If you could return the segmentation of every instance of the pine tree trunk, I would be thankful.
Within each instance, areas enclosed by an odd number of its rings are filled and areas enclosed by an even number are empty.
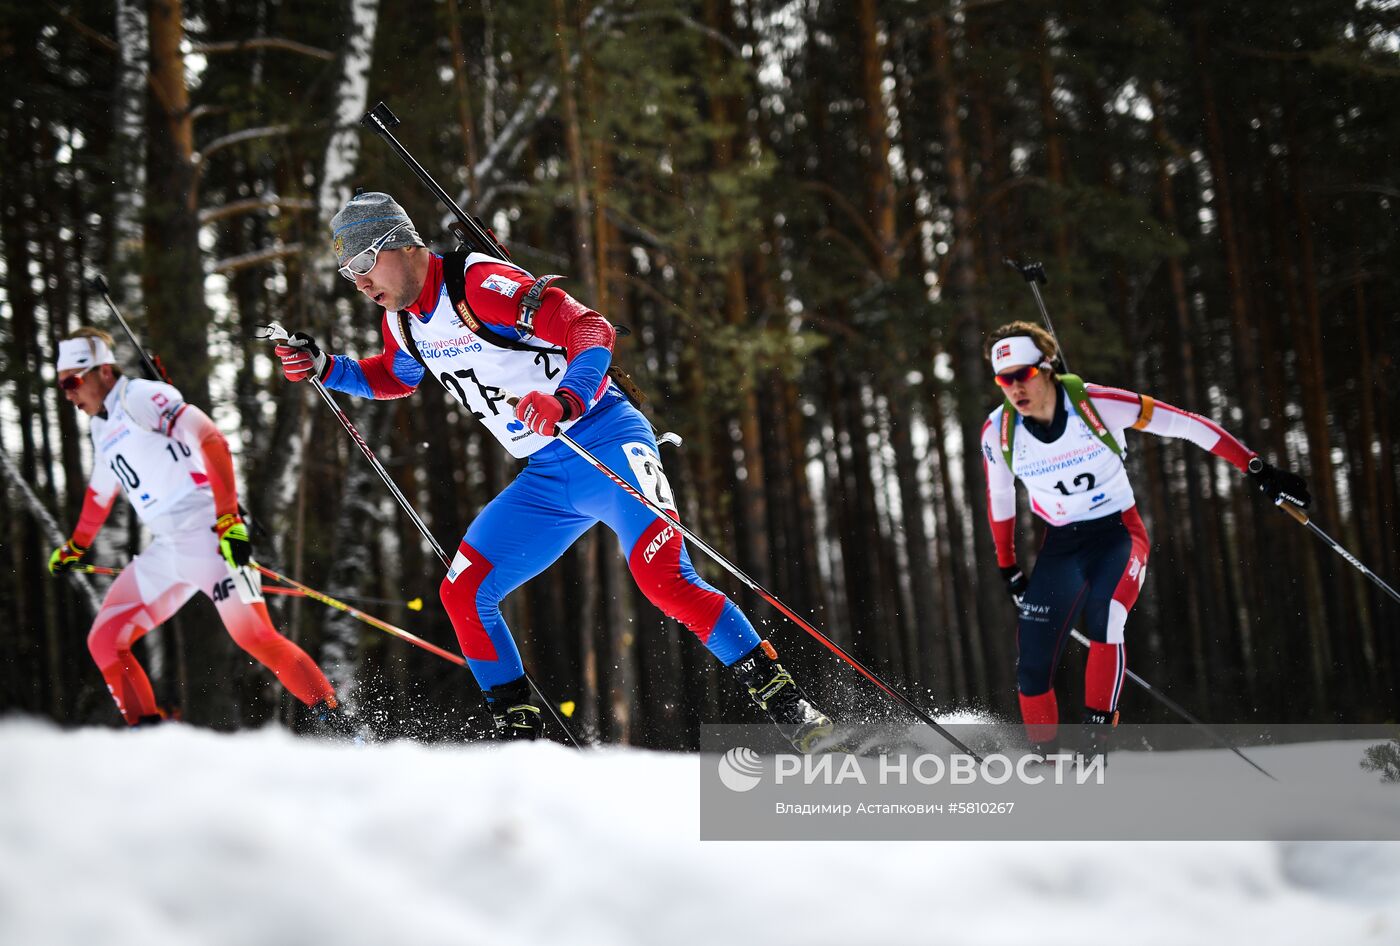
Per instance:
[[[1048,19],[1042,19],[1037,23],[1038,35],[1037,69],[1040,115],[1046,151],[1046,178],[1050,185],[1051,229],[1058,270],[1065,278],[1058,280],[1065,313],[1064,324],[1076,325],[1072,282],[1069,276],[1072,271],[1070,236],[1065,223],[1065,197],[1068,180],[1060,122],[1054,98],[1055,84],[1054,59]]]
[[[1014,669],[1014,657],[1007,634],[992,634],[986,655],[999,669],[989,678],[983,655],[982,631],[986,616],[998,613],[998,582],[980,580],[981,569],[994,566],[995,554],[988,528],[985,476],[978,446],[984,420],[978,395],[987,373],[982,350],[982,326],[976,299],[974,254],[976,250],[970,207],[970,189],[966,169],[966,154],[958,113],[959,88],[956,81],[946,19],[938,16],[931,21],[931,53],[939,86],[939,119],[944,148],[949,207],[952,217],[950,292],[956,315],[952,353],[956,383],[957,418],[962,437],[962,483],[966,501],[972,512],[971,552],[975,557],[958,586],[968,591],[962,603],[971,646],[972,668],[977,691],[984,692],[991,679],[1008,680]],[[952,530],[955,558],[961,558],[968,550],[962,538],[962,515],[950,478],[944,483],[950,514],[959,520]],[[940,452],[940,467],[948,471]]]
[[[443,4],[443,15],[447,23],[451,52],[451,58],[456,107],[465,160],[466,184],[469,193],[474,197],[479,196],[475,172],[479,160],[476,142],[475,125],[472,115],[470,91],[465,52],[462,40],[458,0],[446,0]]]
[[[582,302],[591,306],[600,304],[597,272],[591,238],[591,215],[593,211],[586,168],[588,161],[576,93],[575,65],[570,50],[570,40],[576,36],[572,21],[566,13],[566,0],[553,0],[555,47],[558,67],[563,78],[560,84],[560,98],[563,109],[564,134],[574,207],[572,217],[574,256],[583,290]]]

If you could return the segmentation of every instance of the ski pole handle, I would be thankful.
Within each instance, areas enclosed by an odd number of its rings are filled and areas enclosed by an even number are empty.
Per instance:
[[[1302,509],[1291,503],[1281,498],[1275,500],[1275,505],[1294,519],[1301,525],[1308,525],[1310,520],[1308,516]]]

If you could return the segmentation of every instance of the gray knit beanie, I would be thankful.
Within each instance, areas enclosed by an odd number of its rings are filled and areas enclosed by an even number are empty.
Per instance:
[[[404,210],[390,195],[380,192],[363,192],[353,196],[331,220],[332,242],[338,266],[342,266],[397,226],[397,230],[381,245],[381,249],[395,249],[410,246],[426,246]]]

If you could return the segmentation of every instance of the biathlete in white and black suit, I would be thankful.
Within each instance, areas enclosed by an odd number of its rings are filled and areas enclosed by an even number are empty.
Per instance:
[[[1044,746],[1054,742],[1059,716],[1052,678],[1070,631],[1082,613],[1084,633],[1091,641],[1085,672],[1085,723],[1115,724],[1126,665],[1124,627],[1145,578],[1150,546],[1125,468],[1125,431],[1130,429],[1190,441],[1251,476],[1267,495],[1306,507],[1310,499],[1301,476],[1271,466],[1215,423],[1146,395],[1085,382],[1073,375],[1050,372],[1058,350],[1050,334],[1033,323],[1013,322],[994,331],[986,352],[1005,400],[984,423],[981,440],[988,493],[988,511],[1000,569],[1018,609],[1018,687],[1021,712],[1031,742]],[[1029,580],[1018,565],[1015,547],[1016,478],[1024,484],[1032,511],[1046,523],[1045,537]]]
[[[540,710],[534,706],[519,654],[499,607],[505,596],[557,560],[583,533],[601,520],[616,534],[637,585],[654,604],[687,627],[737,678],[799,749],[808,749],[832,731],[831,721],[808,701],[739,608],[698,576],[673,521],[660,519],[555,438],[563,430],[678,520],[651,426],[609,377],[615,331],[608,321],[557,287],[511,263],[481,254],[439,256],[427,250],[403,208],[386,193],[363,193],[352,198],[332,220],[332,241],[341,273],[382,310],[383,353],[362,359],[322,353],[310,336],[300,332],[276,349],[290,381],[316,375],[327,387],[362,397],[383,399],[410,396],[426,378],[438,382],[514,456],[529,461],[513,482],[480,512],[457,548],[439,592],[470,668],[486,696],[500,736],[535,739],[541,729]],[[508,393],[523,395],[514,409],[507,403]]]

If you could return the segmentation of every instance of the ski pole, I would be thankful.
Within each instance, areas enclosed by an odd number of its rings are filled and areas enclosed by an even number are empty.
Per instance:
[[[141,356],[145,368],[151,379],[171,383],[169,377],[158,360],[148,353],[141,344],[118,308],[110,297],[108,286],[101,274],[93,276],[89,283],[91,287],[101,295],[107,306],[115,317],[131,343]]]
[[[423,608],[422,598],[415,598],[404,601],[400,599],[393,599],[354,595],[342,595],[342,600],[363,604],[402,605],[415,612],[421,612]],[[262,587],[262,593],[276,596],[299,597],[314,597],[309,594],[296,588],[273,586]]]
[[[396,501],[434,551],[444,568],[451,569],[451,561],[417,512],[384,468],[362,436],[319,379],[313,374],[309,379],[315,389],[363,454]],[[541,690],[527,669],[525,677],[573,746],[579,748],[580,744],[555,710],[555,703]],[[286,341],[290,336],[285,328],[276,322],[257,327],[254,337],[277,341]]]
[[[314,388],[371,465],[398,504],[434,551],[444,567],[450,568],[451,563],[441,546],[375,455],[362,436],[321,381],[313,375],[308,379]],[[279,323],[273,322],[257,328],[254,337],[284,342],[291,336]]]
[[[369,625],[415,645],[461,667],[465,667],[466,663],[463,657],[439,647],[409,632],[367,614],[323,593],[261,565],[257,565],[258,570],[268,577],[290,586],[286,588],[263,588],[264,593],[298,594],[337,609]],[[571,715],[575,705],[571,700],[558,705],[566,715]],[[421,611],[421,599],[412,599],[418,602]],[[342,596],[349,600],[357,600],[348,596]]]
[[[1250,759],[1238,748],[1216,730],[1193,715],[1179,704],[1155,688],[1139,675],[1125,667],[1126,676],[1145,690],[1155,699],[1192,724],[1199,727],[1219,745],[1229,749],[1257,771],[1275,781],[1277,778]],[[1071,635],[1087,648],[1091,641],[1076,629],[1071,629]]]
[[[82,563],[77,563],[67,567],[66,571],[77,573],[88,574],[100,576],[115,576],[120,574],[121,569],[119,568]]]
[[[404,630],[365,613],[342,601],[336,599],[258,563],[255,567],[265,576],[280,582],[298,591],[305,596],[343,612],[369,625],[408,642],[455,664],[462,667],[466,667],[465,658],[446,650]]]
[[[689,541],[794,623],[855,669],[899,705],[909,711],[932,728],[959,751],[981,762],[981,758],[926,712],[865,666],[856,658],[804,619],[773,594],[731,562],[658,504],[628,482],[563,430],[556,435],[579,456],[646,507],[661,520],[674,527]],[[519,399],[507,393],[507,402],[514,405]]]
[[[343,601],[365,604],[401,605],[412,611],[419,612],[423,610],[423,601],[420,596],[407,600],[355,595],[341,595]],[[119,568],[80,563],[68,567],[68,571],[101,576],[117,576],[120,572]],[[294,587],[281,587],[273,585],[262,588],[262,593],[276,596],[313,597],[306,592]]]
[[[1340,556],[1377,585],[1395,601],[1400,602],[1400,594],[1315,524],[1304,510],[1280,497],[1275,501],[1275,505],[1299,523],[1305,526],[1320,539],[1328,545]]]
[[[257,563],[256,569],[267,577],[279,582],[288,587],[266,587],[262,589],[263,594],[292,595],[309,598],[341,611],[371,626],[405,640],[460,666],[465,666],[465,661],[461,656],[442,649],[404,630],[365,613],[340,600],[336,599]],[[69,567],[68,571],[101,576],[115,576],[120,574],[122,569],[115,567],[81,563]],[[343,596],[349,600],[366,600],[349,596]],[[421,599],[413,599],[418,602],[421,611]],[[384,601],[388,599],[368,599]]]
[[[1042,262],[1020,264],[1009,258],[1004,258],[1004,263],[1017,271],[1029,285],[1048,331],[1055,342],[1061,364],[1065,372],[1069,372],[1067,361],[1063,347],[1061,346],[1037,284],[1049,284]]]

